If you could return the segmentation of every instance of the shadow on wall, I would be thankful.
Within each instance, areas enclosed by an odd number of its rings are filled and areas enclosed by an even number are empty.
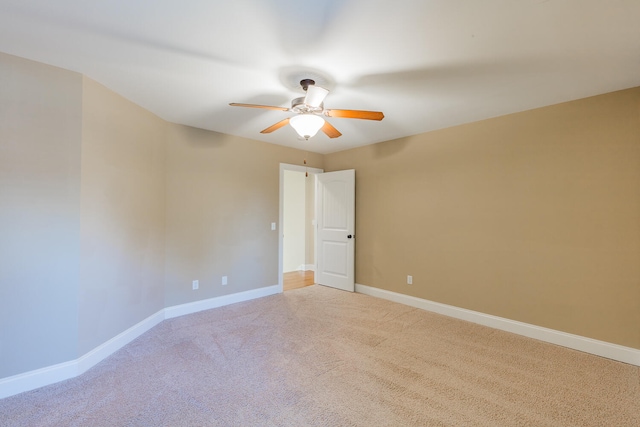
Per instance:
[[[224,147],[231,139],[238,138],[230,135],[206,130],[182,125],[175,125],[171,127],[175,133],[181,136],[183,141],[186,141],[190,148],[200,148],[207,149]]]
[[[377,159],[381,159],[391,157],[395,155],[404,150],[408,143],[408,138],[404,138],[391,141],[386,141],[382,143],[378,143],[373,145],[373,157]]]

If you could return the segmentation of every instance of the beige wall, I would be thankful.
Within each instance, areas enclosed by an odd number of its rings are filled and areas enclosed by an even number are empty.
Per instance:
[[[270,230],[270,224],[279,219],[279,163],[285,163],[301,165],[306,156],[310,167],[323,168],[323,156],[289,148],[178,125],[170,125],[167,151],[166,208],[165,306],[169,306],[278,284],[278,232]],[[200,280],[200,290],[192,291],[192,280]],[[222,286],[220,278],[228,275],[228,286]]]
[[[83,83],[81,215],[80,297],[78,310],[79,326],[79,353],[85,353],[153,314],[164,307],[165,145],[167,123],[159,118],[94,81],[85,77]]]
[[[80,209],[80,168],[82,75],[0,53],[0,378],[76,358],[79,243]]]
[[[325,157],[325,171],[356,168],[356,224],[358,240],[356,251],[356,279],[358,283],[640,349],[640,88],[636,88],[332,154]],[[413,285],[406,285],[406,275],[413,275]]]

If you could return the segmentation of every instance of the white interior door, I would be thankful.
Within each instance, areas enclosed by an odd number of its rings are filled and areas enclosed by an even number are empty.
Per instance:
[[[344,170],[317,175],[316,209],[317,227],[317,266],[315,279],[316,283],[352,292],[355,288],[354,271],[355,231],[355,170]]]

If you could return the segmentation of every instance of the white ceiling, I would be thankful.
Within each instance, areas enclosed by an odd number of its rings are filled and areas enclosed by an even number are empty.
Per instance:
[[[0,51],[83,73],[168,121],[322,153],[327,153],[640,85],[640,0],[232,0],[0,0]],[[231,102],[289,106],[292,98],[304,95],[297,82],[307,76],[315,77],[331,91],[325,102],[325,108],[376,110],[386,114],[382,122],[334,118],[329,120],[344,136],[330,141],[322,132],[308,141],[300,141],[290,126],[265,136],[258,132],[292,113],[227,106]]]

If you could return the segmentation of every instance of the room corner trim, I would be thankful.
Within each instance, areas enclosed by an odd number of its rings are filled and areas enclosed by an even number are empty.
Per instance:
[[[278,285],[271,286],[208,299],[180,305],[164,308],[90,351],[77,359],[46,367],[4,378],[0,378],[0,399],[76,377],[83,373],[166,319],[177,317],[209,309],[272,295],[281,292]]]
[[[629,364],[640,366],[640,350],[551,329],[456,307],[419,298],[390,291],[360,284],[355,284],[356,292],[388,300],[432,312],[471,322],[535,339]]]

